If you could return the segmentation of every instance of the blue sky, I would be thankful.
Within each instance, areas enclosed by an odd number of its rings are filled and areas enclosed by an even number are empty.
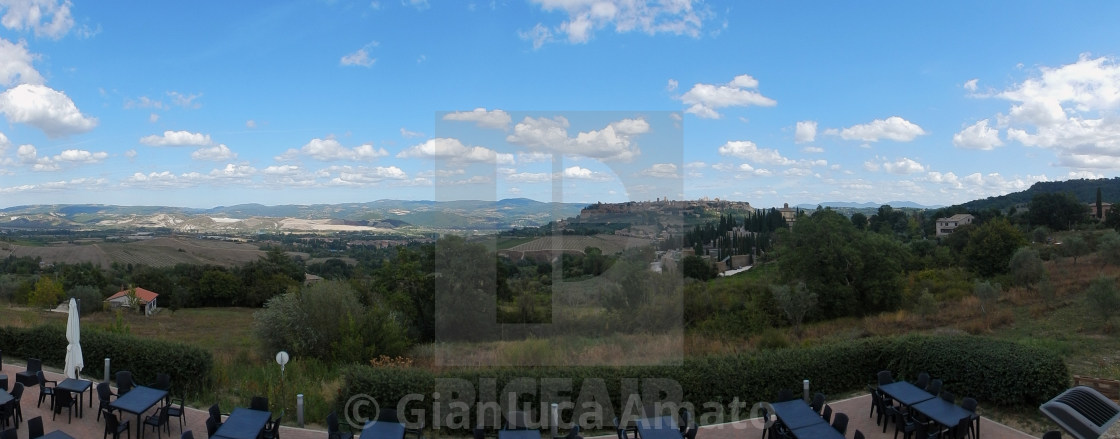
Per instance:
[[[1108,2],[773,3],[609,0],[454,1],[152,2],[132,3],[48,0],[0,0],[0,205],[72,203],[209,207],[242,203],[287,204],[362,202],[383,199],[496,199],[514,197],[581,202],[711,197],[747,201],[758,207],[830,201],[882,202],[903,200],[942,206],[1022,190],[1037,181],[1117,176],[1120,165],[1120,39],[1120,3]]]

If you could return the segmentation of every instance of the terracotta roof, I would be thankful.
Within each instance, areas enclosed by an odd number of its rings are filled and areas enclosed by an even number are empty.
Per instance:
[[[154,300],[158,297],[157,293],[138,287],[135,288],[137,298],[140,299],[141,302],[146,303],[150,302]],[[113,295],[106,299],[106,301],[125,296],[129,295],[129,290],[125,289]]]

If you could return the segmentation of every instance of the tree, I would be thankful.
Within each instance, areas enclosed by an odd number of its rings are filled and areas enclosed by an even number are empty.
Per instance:
[[[711,279],[717,277],[718,273],[717,269],[706,259],[700,256],[692,255],[682,258],[682,272],[684,276],[696,279],[702,281],[706,281]]]
[[[1027,243],[1021,232],[1010,224],[1006,218],[997,218],[986,222],[971,232],[967,244],[964,249],[963,254],[967,266],[982,277],[988,277],[1006,272],[1009,268],[1009,262],[1011,257],[1018,248]]]
[[[1104,223],[1106,226],[1111,228],[1115,230],[1120,230],[1120,203],[1113,203],[1109,208],[1105,216]]]
[[[69,296],[76,298],[79,302],[79,311],[80,315],[86,315],[102,308],[102,302],[103,298],[101,293],[96,287],[87,285],[79,285],[69,290]]]
[[[1034,242],[1039,243],[1046,243],[1049,236],[1049,230],[1044,226],[1040,226],[1035,228],[1032,232],[1032,238]]]
[[[1075,263],[1076,265],[1078,257],[1082,256],[1088,253],[1089,247],[1086,241],[1081,236],[1073,235],[1066,238],[1062,245],[1063,251],[1065,255],[1073,258],[1074,265]]]
[[[771,285],[770,289],[778,306],[783,312],[794,327],[794,331],[799,337],[801,333],[801,325],[804,318],[813,308],[816,304],[817,300],[817,294],[810,292],[804,282],[799,281],[792,285]]]
[[[1009,263],[1009,269],[1012,276],[1017,284],[1031,288],[1037,283],[1048,278],[1047,272],[1037,251],[1028,247],[1020,247],[1012,256]]]
[[[35,284],[34,288],[29,297],[29,304],[34,307],[41,308],[53,308],[60,303],[63,293],[63,288],[61,282],[56,281],[47,275],[41,275]]]
[[[1090,310],[1095,313],[1107,322],[1111,317],[1120,307],[1120,293],[1117,288],[1115,278],[1101,276],[1092,281],[1086,292],[1086,302]]]
[[[817,294],[821,318],[861,315],[896,309],[901,302],[903,261],[908,257],[907,250],[892,237],[880,234],[860,231],[844,216],[832,210],[824,209],[799,219],[790,231],[783,231],[778,250],[779,271],[784,282],[804,281],[809,291]]]
[[[855,212],[851,217],[851,221],[855,227],[859,230],[866,230],[868,226],[868,219],[866,215],[859,212]]]
[[[1001,290],[1001,286],[998,282],[994,284],[989,281],[978,281],[974,282],[973,293],[979,300],[981,305],[981,310],[985,315],[987,312],[986,307],[993,304],[998,300]]]
[[[1099,220],[1102,216],[1104,212],[1102,208],[1102,195],[1101,188],[1097,187],[1096,191],[1095,206],[1094,214],[1095,218]]]
[[[1028,217],[1033,226],[1046,226],[1052,230],[1068,230],[1074,225],[1086,221],[1088,217],[1089,209],[1080,201],[1070,193],[1038,193],[1031,199]]]
[[[1114,230],[1107,230],[1098,240],[1098,256],[1103,264],[1120,265],[1120,234]]]

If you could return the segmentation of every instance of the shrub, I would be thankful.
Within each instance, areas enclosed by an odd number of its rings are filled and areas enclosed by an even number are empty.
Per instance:
[[[168,373],[171,377],[173,393],[180,394],[200,392],[209,388],[213,360],[211,352],[185,344],[110,333],[95,329],[82,328],[81,344],[85,362],[84,374],[92,376],[102,376],[104,372],[103,358],[110,358],[112,371],[127,370],[131,371],[136,382],[143,384],[154,382],[157,373]],[[64,368],[67,342],[64,325],[41,325],[31,328],[0,327],[0,344],[8,354],[25,358],[40,358],[46,366]]]
[[[1093,280],[1086,293],[1086,301],[1089,308],[1106,322],[1120,307],[1120,292],[1118,292],[1116,285],[1116,279],[1102,276]]]

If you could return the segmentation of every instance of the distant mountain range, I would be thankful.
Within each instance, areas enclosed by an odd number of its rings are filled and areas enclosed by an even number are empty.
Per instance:
[[[585,203],[548,203],[522,198],[493,201],[428,201],[382,200],[365,203],[266,206],[259,204],[245,204],[204,209],[162,206],[125,206],[92,204],[72,205],[29,205],[0,209],[0,228],[39,229],[111,229],[166,228],[181,232],[202,233],[233,232],[259,232],[293,230],[333,231],[380,230],[404,232],[410,229],[441,230],[506,230],[511,228],[542,226],[554,220],[578,216]]]
[[[894,208],[905,208],[932,209],[943,207],[939,205],[928,206],[909,201],[892,201],[884,203],[864,202],[866,203],[844,202],[839,202],[831,201],[819,203],[822,207],[842,208],[865,209],[876,209],[883,205],[889,205]],[[815,209],[818,204],[800,204],[795,207],[803,209]]]

